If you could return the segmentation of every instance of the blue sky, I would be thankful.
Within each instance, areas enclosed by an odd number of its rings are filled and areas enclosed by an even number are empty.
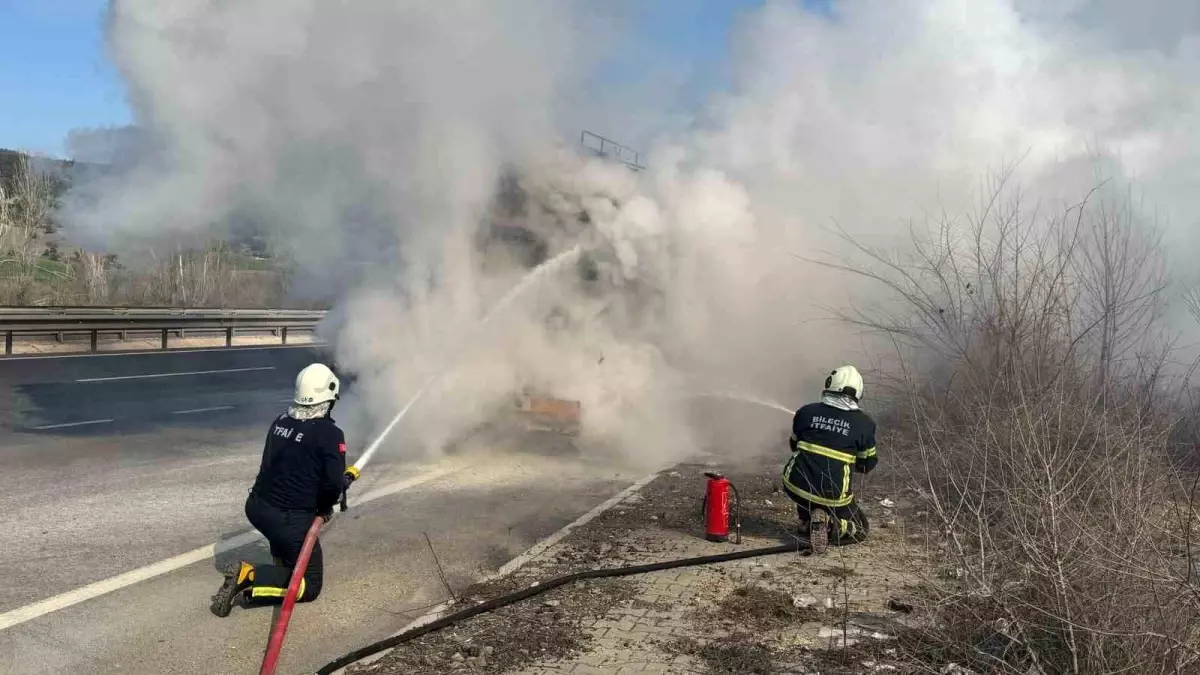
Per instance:
[[[106,0],[0,0],[0,146],[59,155],[67,132],[73,128],[128,124],[130,119],[119,78],[105,55],[102,24]]]
[[[106,57],[102,23],[107,0],[0,0],[0,146],[62,156],[65,136],[73,128],[127,125],[131,118],[119,76]],[[654,58],[686,68],[689,75],[678,104],[691,106],[702,100],[706,92],[724,83],[728,31],[739,12],[761,5],[763,0],[632,0],[644,8],[637,17],[635,41],[654,51]],[[626,58],[613,59],[610,76],[620,78],[622,69],[637,69],[640,57],[635,51]],[[808,0],[808,4],[824,4],[830,0]]]
[[[633,17],[638,30],[630,41],[640,47],[615,60],[614,67],[618,71],[625,68],[635,72],[639,63],[650,58],[688,69],[689,75],[684,102],[695,103],[707,90],[725,83],[729,32],[738,14],[762,6],[763,0],[640,0],[632,0],[632,4],[640,5],[643,9]],[[653,51],[652,55],[643,54],[640,50]],[[621,77],[619,71],[612,76]]]

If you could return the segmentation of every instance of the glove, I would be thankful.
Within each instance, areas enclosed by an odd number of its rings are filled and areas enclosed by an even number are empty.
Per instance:
[[[359,476],[359,471],[357,467],[352,466],[347,468],[343,476],[343,487],[339,502],[341,511],[346,511],[348,507],[347,500],[347,493],[350,486]]]
[[[326,524],[332,519],[333,515],[333,509],[331,505],[330,507],[325,510],[318,513],[319,517],[321,517]]]
[[[353,482],[359,478],[360,475],[359,468],[352,466],[347,468],[343,476],[343,491],[347,490]]]

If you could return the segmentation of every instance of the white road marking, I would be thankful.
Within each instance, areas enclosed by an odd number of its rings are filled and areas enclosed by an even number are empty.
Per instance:
[[[165,560],[112,577],[0,614],[0,631],[89,600],[211,558],[217,554],[251,544],[263,538],[257,531],[251,530],[222,541],[207,545]],[[427,472],[371,492],[355,500],[355,504],[361,504],[423,484],[450,473],[460,467],[452,465]]]
[[[33,427],[32,428],[36,430],[46,430],[93,425],[111,423],[115,420],[112,419],[98,419],[100,420],[95,420],[67,423],[52,424]]]
[[[242,464],[256,469],[261,457],[253,455],[219,458],[208,461],[189,463],[185,465],[161,470],[162,474],[186,472],[192,472],[198,469],[233,464]],[[148,466],[157,464],[157,462],[151,460],[142,463],[142,466]]]
[[[0,362],[53,359],[85,358],[125,356],[172,355],[198,353],[221,352],[241,352],[286,349],[300,349],[320,347],[326,344],[321,342],[284,345],[220,347],[208,348],[185,348],[162,350],[129,350],[106,352],[91,352],[11,356],[0,355]]]
[[[626,499],[660,475],[668,466],[645,476],[572,522],[538,542],[534,546],[511,560],[493,573],[475,583],[486,583],[511,574],[561,540],[573,530],[584,525]],[[433,607],[420,617],[411,622],[389,637],[396,636],[439,619],[453,606],[454,601],[448,600]],[[353,665],[363,665],[375,662],[390,653],[393,649],[387,649],[356,661]],[[333,675],[344,675],[345,668],[334,671]]]
[[[223,406],[219,406],[176,411],[172,411],[172,414],[177,415],[181,415],[230,410],[235,407],[231,405],[227,405]]]
[[[211,544],[168,559],[109,578],[5,613],[0,616],[0,631],[47,614],[164,574],[194,563],[213,557],[217,552],[239,547],[255,542],[260,536],[257,530],[240,534],[232,538],[215,544]]]
[[[104,382],[113,381],[162,378],[215,374],[253,372],[275,370],[275,366],[264,366],[262,367],[255,367],[197,371],[117,376],[77,379],[76,383]]]

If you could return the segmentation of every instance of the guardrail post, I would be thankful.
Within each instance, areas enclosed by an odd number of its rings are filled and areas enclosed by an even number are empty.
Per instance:
[[[88,353],[101,352],[100,334],[110,334],[119,351],[122,342],[139,339],[137,335],[160,335],[160,349],[164,351],[177,347],[171,342],[174,337],[191,338],[204,334],[225,335],[224,347],[234,347],[238,332],[270,332],[282,346],[292,346],[292,328],[308,331],[315,329],[326,313],[322,311],[292,310],[184,310],[167,308],[133,309],[116,307],[98,308],[24,308],[0,307],[0,334],[5,342],[5,350],[0,356],[13,355],[16,337],[27,335],[54,340],[73,347],[73,351]]]

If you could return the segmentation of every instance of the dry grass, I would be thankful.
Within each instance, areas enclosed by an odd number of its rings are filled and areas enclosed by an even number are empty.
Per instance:
[[[14,304],[26,304],[35,297],[38,277],[56,273],[38,264],[45,245],[45,237],[54,230],[51,218],[55,203],[56,187],[50,175],[38,169],[28,155],[20,154],[13,164],[10,175],[0,175],[0,297]]]
[[[975,218],[940,221],[929,236],[914,235],[914,254],[901,258],[859,246],[867,264],[839,266],[877,281],[891,291],[891,312],[865,311],[844,316],[889,338],[901,365],[887,372],[895,423],[906,439],[895,460],[911,468],[911,479],[929,495],[932,514],[945,533],[944,563],[963,572],[962,580],[933,584],[927,607],[939,620],[939,629],[908,636],[909,653],[919,663],[956,661],[996,673],[1180,673],[1200,670],[1200,591],[1190,574],[1195,526],[1195,481],[1173,462],[1179,442],[1195,443],[1181,394],[1188,372],[1172,372],[1170,343],[1151,329],[1165,302],[1162,254],[1154,225],[1140,220],[1125,198],[1101,187],[1052,218],[1027,212],[1002,178]]]
[[[114,257],[84,252],[73,255],[60,272],[49,273],[42,262],[36,274],[11,274],[0,277],[0,304],[22,306],[70,305],[75,306],[211,307],[272,308],[291,306],[286,277],[282,272],[242,269],[240,258],[216,246],[204,250],[177,253],[165,258],[151,257],[150,262],[131,269],[118,264]]]
[[[756,585],[743,585],[734,589],[719,602],[717,613],[721,620],[752,631],[762,631],[805,622],[819,620],[820,616],[816,609],[809,607],[802,608],[796,607],[790,594],[778,590]]]
[[[219,244],[212,244],[203,250],[178,252],[165,256],[151,254],[152,265],[126,275],[116,283],[121,293],[132,304],[152,306],[192,307],[283,307],[287,295],[284,277],[278,273],[243,269],[238,266],[238,256]]]
[[[29,155],[17,154],[5,176],[0,174],[0,305],[113,305],[195,307],[287,307],[289,279],[286,271],[248,269],[246,258],[219,241],[201,247],[175,250],[167,253],[151,251],[143,258],[119,262],[116,256],[78,250],[60,260],[53,234],[56,230],[54,215],[62,185],[58,178],[40,169]]]

